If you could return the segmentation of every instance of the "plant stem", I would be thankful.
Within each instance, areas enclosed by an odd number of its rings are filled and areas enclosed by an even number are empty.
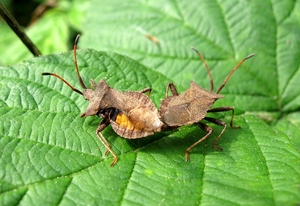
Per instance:
[[[34,56],[38,56],[42,54],[41,53],[39,50],[32,41],[31,41],[22,28],[12,15],[9,12],[1,2],[0,3],[0,14],[13,31],[14,31],[21,40]]]

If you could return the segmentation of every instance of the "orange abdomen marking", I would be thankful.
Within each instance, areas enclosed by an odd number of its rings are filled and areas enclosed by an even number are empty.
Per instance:
[[[119,113],[116,118],[115,122],[121,127],[127,130],[140,130],[144,129],[142,127],[143,124],[138,125],[131,122],[128,117],[124,114],[123,113]]]

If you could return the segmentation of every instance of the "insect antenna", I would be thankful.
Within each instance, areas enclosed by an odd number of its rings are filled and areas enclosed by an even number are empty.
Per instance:
[[[55,77],[59,79],[65,83],[67,85],[74,91],[82,95],[84,94],[79,90],[74,87],[70,84],[64,79],[58,75],[54,73],[50,73],[46,72],[41,74],[44,75],[50,75]]]
[[[79,81],[83,89],[87,89],[87,88],[83,82],[83,81],[80,75],[78,67],[77,59],[76,54],[77,46],[79,39],[80,35],[78,34],[76,37],[74,44],[74,60],[75,66]],[[54,73],[50,73],[46,72],[41,74],[44,75],[50,75],[55,77],[59,79],[65,83],[67,85],[74,91],[82,95],[84,94],[79,90],[74,87],[63,78],[60,76]]]
[[[214,86],[213,79],[209,68],[202,54],[197,50],[193,47],[191,47],[198,55],[201,59],[203,63],[204,63],[210,79],[210,92],[212,92],[214,88]]]
[[[216,93],[217,94],[220,92],[227,82],[232,75],[239,66],[243,64],[244,61],[254,56],[256,54],[251,54],[249,55],[240,61],[232,70],[222,84],[219,88]]]
[[[74,46],[74,62],[76,70],[78,77],[78,79],[83,89],[87,89],[87,88],[84,83],[80,75],[78,67],[77,58],[76,52],[77,48],[77,46],[79,39],[80,35],[78,34],[75,39]]]

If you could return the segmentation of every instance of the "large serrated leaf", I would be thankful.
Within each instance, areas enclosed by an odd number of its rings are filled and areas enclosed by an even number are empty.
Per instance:
[[[108,165],[112,158],[104,156],[105,148],[98,140],[95,134],[95,130],[100,120],[96,117],[79,118],[79,113],[84,110],[86,103],[81,96],[73,92],[56,78],[40,76],[42,72],[56,72],[68,80],[72,85],[79,86],[74,68],[71,52],[42,57],[28,61],[23,64],[1,69],[1,80],[2,90],[1,101],[7,103],[2,107],[1,126],[1,165],[6,165],[2,170],[2,200],[4,205],[26,187],[27,191],[20,203],[24,204],[55,203],[62,197],[61,204],[120,204],[144,203],[144,198],[151,205],[163,202],[192,205],[200,202],[230,205],[232,201],[242,204],[246,204],[245,200],[256,194],[255,204],[272,204],[278,201],[293,201],[298,198],[298,193],[292,189],[297,187],[300,167],[297,163],[300,154],[290,145],[285,143],[290,139],[285,135],[278,135],[260,120],[250,115],[237,116],[235,123],[241,126],[240,130],[228,129],[218,144],[224,148],[224,152],[217,152],[211,146],[213,138],[192,150],[190,163],[184,162],[184,150],[204,135],[199,128],[192,126],[175,131],[148,137],[146,142],[137,140],[127,141],[119,137],[109,127],[102,132],[112,144],[120,159],[116,166],[112,168]],[[93,77],[97,80],[105,78],[109,84],[121,89],[126,88],[134,90],[148,86],[155,88],[151,96],[162,98],[164,94],[156,89],[156,82],[166,80],[163,76],[126,57],[111,53],[99,52],[92,50],[78,51],[79,68],[84,78]],[[289,193],[284,195],[280,191],[289,189]],[[220,128],[216,128],[215,134],[221,132]],[[291,182],[284,178],[287,174],[290,178]],[[236,197],[237,192],[244,198]],[[222,192],[225,187],[229,193]],[[45,197],[51,196],[49,202]],[[275,194],[274,188],[280,192]],[[18,174],[15,178],[12,174]],[[185,195],[186,199],[180,197]]]
[[[212,71],[216,88],[220,85],[237,62],[250,53],[256,53],[255,57],[248,60],[237,70],[221,92],[226,98],[218,100],[214,106],[232,106],[237,110],[233,125],[240,125],[241,129],[228,128],[218,142],[223,151],[215,151],[212,146],[213,141],[221,131],[221,127],[210,124],[214,131],[211,138],[191,150],[191,162],[185,162],[184,151],[191,145],[206,134],[194,125],[136,140],[127,140],[116,135],[110,126],[102,132],[120,158],[115,167],[110,167],[111,155],[105,156],[105,147],[98,141],[95,131],[101,119],[95,117],[79,118],[80,113],[85,110],[87,103],[83,98],[54,77],[42,77],[41,72],[56,72],[76,87],[80,88],[75,71],[72,52],[51,55],[29,60],[21,64],[0,68],[0,147],[1,151],[0,164],[1,189],[0,194],[0,205],[228,205],[295,205],[300,203],[299,102],[299,40],[299,1],[192,1],[129,1],[125,2],[94,0],[87,11],[80,47],[114,51],[123,55],[90,49],[78,51],[79,68],[86,85],[92,77],[96,80],[105,79],[111,87],[124,91],[139,91],[146,87],[154,88],[150,96],[158,108],[165,95],[165,87],[168,82],[173,81],[180,92],[188,88],[191,79],[204,88],[209,89],[209,78],[202,62],[189,46],[194,46],[204,55]],[[216,115],[210,114],[229,123],[230,112]],[[265,123],[260,117],[268,121],[273,127]],[[130,56],[139,62],[133,60],[125,56]]]

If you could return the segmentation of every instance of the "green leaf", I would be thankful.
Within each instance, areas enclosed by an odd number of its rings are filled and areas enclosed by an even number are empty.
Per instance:
[[[58,204],[60,200],[64,204],[122,204],[143,203],[146,198],[150,204],[169,203],[188,204],[205,203],[226,204],[236,203],[245,204],[254,194],[256,198],[253,204],[272,204],[277,202],[295,201],[298,197],[298,193],[292,189],[298,187],[296,181],[299,176],[299,154],[295,148],[288,144],[289,140],[286,135],[279,135],[260,120],[251,115],[237,116],[235,123],[241,126],[240,130],[229,129],[222,137],[219,143],[224,149],[223,153],[216,151],[211,147],[213,138],[192,150],[190,163],[185,162],[184,150],[204,135],[197,127],[191,126],[172,132],[155,135],[145,143],[122,139],[109,128],[104,130],[103,134],[113,146],[120,158],[118,163],[113,168],[108,165],[113,159],[104,155],[105,149],[98,140],[95,134],[95,130],[100,120],[96,117],[79,118],[79,113],[83,111],[87,103],[83,98],[54,77],[44,77],[40,74],[46,71],[60,74],[79,89],[71,53],[66,53],[36,58],[19,65],[1,69],[1,100],[2,104],[1,129],[1,165],[7,165],[2,170],[2,186],[1,197],[3,204],[11,203],[11,199],[18,195],[21,204],[37,205],[43,203]],[[159,88],[158,83],[167,79],[161,75],[126,57],[111,53],[99,52],[92,50],[78,51],[79,67],[84,80],[95,77],[96,81],[103,78],[112,86],[118,89],[126,87],[130,90],[147,87]],[[151,97],[158,100],[164,95],[161,89],[152,91]],[[216,135],[220,132],[221,128],[216,128]],[[242,199],[236,198],[237,193],[241,195]],[[180,198],[184,193],[188,199]],[[290,176],[290,182],[285,176]],[[115,190],[121,191],[116,195]],[[283,187],[286,194],[282,194]]]
[[[296,150],[300,151],[300,139],[298,135],[300,130],[300,116],[299,112],[294,112],[296,113],[291,113],[287,115],[278,121],[276,125],[276,128],[283,133],[284,133],[287,135],[288,135],[290,143]]]
[[[202,53],[211,69],[215,84],[215,91],[236,64],[249,53],[256,53],[255,57],[248,60],[236,71],[220,93],[226,97],[217,101],[213,107],[232,106],[237,110],[233,123],[242,129],[228,128],[217,143],[224,151],[216,151],[211,145],[223,128],[209,123],[215,132],[205,141],[191,150],[191,162],[185,162],[185,150],[206,134],[193,124],[173,131],[163,132],[142,139],[128,140],[120,137],[109,127],[104,130],[103,134],[119,157],[117,164],[111,168],[112,155],[105,156],[105,148],[96,137],[95,131],[101,120],[97,117],[79,118],[80,114],[85,111],[88,102],[56,78],[41,75],[42,72],[56,72],[80,90],[80,85],[75,71],[72,52],[50,55],[28,60],[21,64],[0,68],[0,148],[2,153],[0,157],[0,174],[1,180],[0,205],[195,205],[295,205],[300,203],[299,102],[299,91],[297,83],[300,79],[299,72],[299,1],[200,1],[186,2],[132,1],[128,2],[95,0],[90,3],[82,30],[83,34],[79,44],[80,48],[95,48],[78,51],[79,69],[86,85],[92,79],[104,79],[112,87],[121,91],[139,91],[147,87],[154,88],[150,96],[158,108],[164,96],[167,82],[174,82],[180,93],[186,90],[191,79],[204,88],[209,89],[209,79],[203,63],[189,46],[193,46]],[[208,114],[229,123],[230,113]],[[148,39],[146,35],[151,35],[158,40],[158,44]],[[102,52],[107,49],[113,52]]]
[[[160,72],[174,81],[177,85],[181,85],[187,88],[190,80],[194,80],[205,88],[209,86],[208,76],[204,69],[204,65],[189,47],[193,46],[203,54],[211,68],[216,87],[220,85],[232,68],[244,57],[254,52],[256,56],[243,65],[232,77],[229,82],[221,93],[226,95],[225,105],[234,102],[236,107],[245,111],[272,111],[279,109],[286,112],[300,108],[299,91],[294,89],[297,81],[300,77],[299,68],[299,45],[298,36],[300,25],[297,9],[293,11],[294,7],[299,9],[299,3],[292,1],[279,2],[259,1],[232,1],[218,2],[214,1],[172,2],[162,4],[157,1],[145,2],[141,1],[132,3],[113,1],[104,7],[102,1],[99,2],[91,5],[88,19],[84,25],[84,33],[81,43],[84,47],[115,51],[131,57]],[[146,35],[155,36],[159,42],[159,46],[147,39]],[[115,12],[116,7],[122,8],[120,12]],[[101,24],[101,30],[92,29],[97,27]],[[101,13],[101,17],[95,16]]]

